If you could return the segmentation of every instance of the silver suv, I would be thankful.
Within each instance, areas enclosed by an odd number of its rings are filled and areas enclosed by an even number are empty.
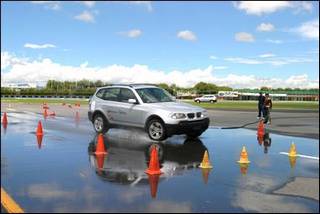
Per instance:
[[[115,85],[98,88],[92,97],[89,102],[89,107],[88,116],[96,132],[101,133],[107,132],[111,128],[122,126],[143,128],[152,140],[161,141],[175,134],[185,134],[190,137],[198,137],[209,127],[209,119],[205,109],[177,101],[165,90],[153,85],[141,84],[131,84],[129,85]]]
[[[212,103],[217,102],[217,99],[215,95],[203,95],[202,97],[198,97],[194,99],[194,101],[199,103],[202,102],[210,102]]]

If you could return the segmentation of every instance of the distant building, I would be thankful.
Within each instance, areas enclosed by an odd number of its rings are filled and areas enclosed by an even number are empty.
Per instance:
[[[1,85],[1,87],[6,87],[14,89],[23,89],[32,88],[36,88],[38,87],[37,84],[33,83],[9,83]]]

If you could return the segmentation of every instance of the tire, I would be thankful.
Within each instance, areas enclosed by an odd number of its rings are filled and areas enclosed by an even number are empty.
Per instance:
[[[198,100],[196,102],[200,103],[202,101]]]
[[[197,131],[189,133],[187,135],[188,138],[196,138],[200,136],[203,132],[201,131]]]
[[[166,139],[167,137],[165,127],[163,121],[159,119],[151,119],[148,123],[146,129],[146,130],[148,134],[150,139],[157,141],[161,141]]]
[[[214,100],[210,100],[210,103],[214,103]]]
[[[103,133],[107,132],[109,128],[108,123],[108,122],[102,114],[99,113],[95,115],[93,119],[93,124],[94,130],[98,133]]]

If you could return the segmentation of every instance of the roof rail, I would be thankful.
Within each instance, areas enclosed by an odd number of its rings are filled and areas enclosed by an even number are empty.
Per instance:
[[[145,83],[136,83],[132,84],[111,84],[111,86],[126,86],[131,87],[135,86],[144,85],[157,86],[157,84]]]

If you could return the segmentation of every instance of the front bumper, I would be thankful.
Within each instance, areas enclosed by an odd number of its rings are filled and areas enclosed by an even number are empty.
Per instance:
[[[193,121],[182,121],[177,124],[165,124],[166,129],[168,137],[169,136],[182,134],[186,134],[194,132],[204,132],[209,126],[210,121],[209,118],[205,118],[205,119]]]

